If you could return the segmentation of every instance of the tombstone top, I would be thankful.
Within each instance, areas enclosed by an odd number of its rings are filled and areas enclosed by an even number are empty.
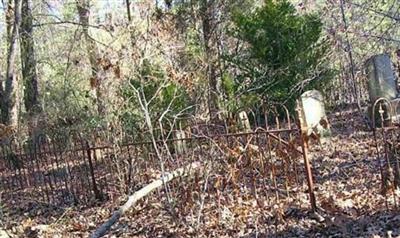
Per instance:
[[[368,82],[369,94],[371,102],[373,102],[382,97],[386,98],[390,100],[395,99],[398,94],[397,88],[397,84],[389,55],[385,53],[385,54],[374,55],[365,62],[365,72],[368,78]]]
[[[244,111],[240,111],[242,112],[239,112],[238,116],[240,129],[244,131],[244,132],[248,132],[251,131],[251,128],[248,116],[246,112]]]
[[[324,100],[322,94],[317,90],[311,90],[304,92],[301,96],[301,102],[306,124],[309,128],[313,127],[319,124],[320,120],[326,116],[324,105]]]

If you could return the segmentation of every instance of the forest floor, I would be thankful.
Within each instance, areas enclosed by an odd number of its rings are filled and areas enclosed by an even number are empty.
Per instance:
[[[329,116],[333,132],[332,138],[321,145],[312,145],[310,155],[315,178],[316,194],[318,205],[324,210],[319,213],[324,217],[324,221],[319,221],[306,209],[308,205],[307,196],[303,196],[303,208],[294,208],[286,211],[282,225],[267,224],[261,213],[243,213],[243,217],[234,217],[232,222],[218,225],[211,221],[205,221],[206,225],[198,229],[184,225],[162,206],[160,202],[149,202],[144,201],[138,204],[133,211],[125,215],[106,237],[393,237],[400,236],[400,212],[394,208],[386,209],[385,200],[381,193],[379,166],[375,153],[374,141],[371,132],[365,127],[361,116],[351,111],[339,113],[333,113]],[[61,209],[45,207],[28,203],[19,205],[20,210],[11,210],[4,207],[3,229],[12,237],[87,237],[90,231],[94,230],[98,224],[105,222],[115,208],[113,204],[104,204],[100,207],[95,207],[83,209],[76,207]]]

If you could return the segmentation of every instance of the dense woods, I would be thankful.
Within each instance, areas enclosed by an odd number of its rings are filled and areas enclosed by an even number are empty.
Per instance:
[[[141,215],[148,227],[156,227],[156,218],[167,225],[159,229],[136,231],[137,236],[131,235],[122,227],[114,228],[114,233],[122,237],[161,236],[238,237],[258,237],[258,224],[268,224],[259,236],[315,236],[322,228],[314,223],[331,210],[343,220],[344,212],[353,225],[372,208],[380,212],[379,207],[364,202],[375,195],[369,188],[351,197],[352,205],[334,204],[340,195],[328,195],[339,189],[324,180],[328,173],[354,184],[368,182],[359,177],[363,172],[372,176],[378,183],[382,179],[386,191],[398,192],[398,184],[389,176],[397,171],[394,160],[374,165],[390,147],[390,158],[397,158],[397,138],[395,134],[379,134],[375,127],[375,117],[383,127],[388,108],[373,105],[366,61],[375,55],[386,53],[396,79],[400,76],[400,2],[396,0],[375,1],[353,0],[1,0],[0,6],[0,135],[4,164],[0,166],[1,186],[13,187],[17,176],[27,176],[26,182],[15,182],[19,186],[33,187],[34,191],[27,194],[46,191],[47,204],[51,204],[51,191],[60,184],[73,197],[74,205],[65,203],[48,212],[53,219],[36,221],[37,224],[53,224],[80,211],[78,189],[73,190],[81,175],[71,175],[77,171],[88,176],[87,184],[78,185],[94,193],[96,202],[87,202],[82,216],[91,217],[90,226],[81,221],[64,222],[76,233],[64,237],[86,236],[108,218],[114,209],[131,195],[142,198],[156,190],[161,202],[158,208],[133,202],[122,210],[113,224],[132,206],[139,206],[131,216],[135,217],[143,209],[154,215]],[[18,215],[7,212],[8,203],[0,204],[1,220],[10,236],[28,237],[26,227],[38,237],[57,237],[70,228],[34,228]],[[306,100],[300,96],[308,90],[320,90],[327,115],[317,121],[319,128],[304,128],[301,120],[309,120],[299,100]],[[243,203],[251,207],[237,215],[254,215],[267,210],[274,215],[257,215],[256,222],[236,221],[226,205]],[[325,218],[326,235],[352,236],[352,231],[343,232]],[[379,225],[381,232],[361,231],[356,236],[383,234],[388,230],[400,231]],[[305,219],[301,213],[311,200],[312,217]],[[321,144],[319,131],[322,127],[332,138]],[[295,193],[300,209],[293,209],[289,192]],[[316,185],[318,213],[311,199],[314,195],[312,177]],[[55,168],[65,172],[61,177],[50,175]],[[182,170],[195,163],[197,172]],[[147,189],[146,184],[158,184],[143,194],[137,193]],[[346,170],[348,160],[352,160],[350,172]],[[387,213],[374,217],[380,222]],[[218,225],[209,225],[216,216]],[[180,220],[178,226],[168,218]],[[6,174],[7,167],[16,171]],[[391,224],[398,218],[382,223]],[[24,227],[12,230],[9,226]],[[364,201],[357,203],[355,196]],[[30,209],[43,210],[42,206]],[[278,226],[283,220],[286,226]],[[397,102],[394,110],[397,117]],[[23,203],[22,210],[29,206]]]
[[[208,120],[221,119],[244,107],[251,107],[260,103],[292,103],[302,92],[312,88],[322,89],[330,105],[359,103],[368,100],[362,73],[362,66],[365,60],[375,53],[387,52],[392,55],[393,62],[397,64],[398,30],[397,2],[368,3],[361,1],[218,1],[193,1],[32,1],[3,1],[2,6],[2,79],[2,124],[15,126],[23,133],[32,130],[32,120],[40,120],[43,130],[50,127],[67,128],[107,128],[113,123],[121,130],[133,133],[132,128],[144,128],[133,87],[139,90],[146,99],[156,96],[157,102],[151,103],[149,110],[156,114],[164,111],[169,105],[173,109],[168,112],[171,116],[182,115]],[[150,115],[155,120],[161,115]]]

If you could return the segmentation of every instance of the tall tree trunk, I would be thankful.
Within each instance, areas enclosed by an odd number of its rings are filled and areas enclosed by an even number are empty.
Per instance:
[[[32,14],[29,4],[29,0],[22,0],[22,5],[21,10],[22,14],[21,21],[20,33],[21,37],[21,52],[22,72],[23,80],[25,88],[24,95],[24,100],[26,111],[30,114],[35,114],[40,111],[40,107],[38,97],[38,82],[36,70],[37,64],[35,56],[34,43],[33,37]]]
[[[18,122],[19,102],[19,84],[17,75],[16,71],[17,43],[19,31],[20,17],[20,0],[14,0],[14,4],[13,8],[14,12],[14,18],[12,22],[8,21],[7,23],[12,25],[6,28],[10,27],[10,35],[8,39],[8,44],[7,67],[6,75],[5,90],[3,96],[2,110],[3,122],[8,125],[17,126]],[[12,1],[9,1],[8,6],[9,8]]]
[[[132,20],[132,19],[130,7],[131,7],[130,4],[130,0],[125,0],[127,12],[127,17],[130,24]]]
[[[203,38],[205,51],[205,55],[207,64],[207,76],[209,88],[208,97],[208,104],[210,116],[211,120],[219,120],[219,108],[218,103],[219,99],[218,94],[218,84],[216,72],[216,62],[215,55],[216,57],[215,45],[212,38],[214,29],[215,28],[213,20],[213,13],[212,9],[214,0],[201,0],[200,12],[201,16],[202,24]]]
[[[346,50],[347,53],[349,58],[350,68],[350,73],[352,81],[353,92],[355,99],[356,102],[359,108],[361,107],[360,102],[359,94],[357,88],[357,84],[355,74],[355,66],[353,57],[352,52],[353,52],[351,43],[350,42],[348,32],[348,25],[346,16],[345,11],[345,0],[340,0],[340,7],[343,24],[345,32]]]
[[[132,22],[131,5],[130,0],[125,0],[127,13],[128,25],[128,27],[130,35],[131,46],[134,48],[136,43],[135,34],[133,30],[132,23]]]
[[[106,110],[105,99],[105,95],[104,90],[102,86],[104,79],[101,70],[101,64],[99,54],[99,50],[95,41],[90,37],[89,32],[90,5],[89,0],[77,0],[76,3],[80,23],[82,26],[86,42],[86,47],[91,67],[92,77],[91,75],[90,84],[94,89],[96,93],[96,98],[97,110],[99,115],[103,116],[107,114]]]

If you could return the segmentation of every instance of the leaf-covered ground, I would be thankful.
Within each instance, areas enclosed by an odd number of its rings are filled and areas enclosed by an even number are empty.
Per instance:
[[[312,144],[310,154],[313,168],[318,205],[322,210],[318,212],[324,219],[323,221],[308,211],[308,199],[306,191],[299,191],[299,205],[291,207],[281,207],[281,215],[271,214],[271,207],[259,205],[263,202],[255,200],[250,197],[237,197],[234,193],[230,198],[230,206],[219,205],[217,215],[214,201],[209,201],[201,208],[201,212],[187,216],[180,216],[178,211],[165,205],[165,201],[150,198],[142,201],[117,224],[106,237],[393,237],[400,236],[400,212],[396,210],[390,196],[388,201],[390,209],[386,208],[385,199],[381,194],[380,172],[372,135],[364,125],[362,118],[355,112],[349,111],[330,115],[333,137],[321,145]],[[75,207],[63,209],[43,206],[28,201],[15,206],[21,209],[3,208],[3,229],[10,237],[86,237],[99,224],[106,220],[115,208],[115,204],[108,203],[97,207],[85,208]]]

